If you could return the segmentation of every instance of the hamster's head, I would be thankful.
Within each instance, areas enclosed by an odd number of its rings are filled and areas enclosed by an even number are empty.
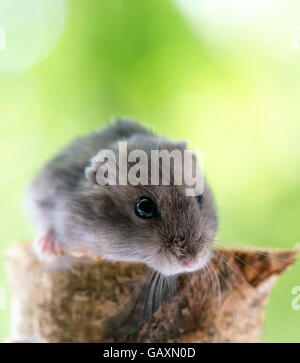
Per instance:
[[[206,183],[200,194],[195,196],[186,196],[187,185],[183,182],[180,186],[174,183],[175,167],[171,168],[171,182],[167,185],[153,185],[150,181],[150,171],[151,163],[143,161],[149,172],[147,177],[149,182],[145,186],[140,181],[135,185],[129,182],[125,185],[113,184],[109,178],[106,185],[100,185],[96,175],[100,164],[94,160],[86,173],[87,179],[84,183],[83,190],[76,214],[86,215],[75,228],[82,228],[86,233],[85,238],[91,251],[101,257],[109,260],[135,262],[143,263],[165,275],[171,275],[194,271],[203,268],[208,262],[211,256],[212,245],[216,233],[217,225],[216,209],[212,193]],[[158,148],[157,142],[153,144],[151,140],[140,142],[135,141],[128,144],[128,148],[134,150],[142,144],[146,154],[150,156],[149,150],[155,147]],[[184,151],[184,144],[171,144],[166,142],[159,145],[159,150],[177,150]],[[138,164],[135,162],[128,162],[127,170]],[[141,178],[141,171],[133,170]],[[84,222],[88,225],[83,228]],[[162,172],[159,179],[161,183]],[[160,170],[164,166],[160,164]]]

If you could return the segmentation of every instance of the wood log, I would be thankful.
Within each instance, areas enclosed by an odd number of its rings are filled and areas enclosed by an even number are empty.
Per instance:
[[[280,275],[296,260],[297,250],[286,251],[268,250],[217,250],[211,263],[204,270],[175,277],[164,278],[157,273],[152,272],[144,265],[129,263],[102,261],[96,264],[86,265],[77,265],[73,269],[64,271],[50,271],[32,255],[31,248],[23,244],[19,244],[8,252],[6,259],[9,279],[14,296],[13,313],[14,327],[11,340],[18,341],[68,342],[261,342],[264,323],[264,311],[272,288]]]

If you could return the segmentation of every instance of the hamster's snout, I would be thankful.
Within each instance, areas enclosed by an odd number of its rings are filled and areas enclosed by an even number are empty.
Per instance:
[[[186,260],[192,260],[196,255],[201,248],[201,244],[194,242],[190,241],[186,236],[178,236],[176,237],[171,239],[168,244],[168,247],[171,251],[180,261]]]
[[[188,258],[186,259],[184,259],[181,264],[183,264],[181,265],[185,268],[193,268],[196,264],[197,263],[196,259],[192,259]]]
[[[166,275],[170,275],[185,272],[190,272],[198,270],[202,268],[207,264],[211,256],[210,249],[201,241],[201,237],[198,241],[193,240],[191,241],[188,237],[182,235],[170,239],[161,252],[163,252],[157,262],[155,268],[161,272]]]
[[[199,252],[193,257],[189,256],[185,258],[181,261],[181,266],[183,270],[187,272],[191,272],[202,268],[207,264],[210,258],[210,254],[209,250],[204,249]]]

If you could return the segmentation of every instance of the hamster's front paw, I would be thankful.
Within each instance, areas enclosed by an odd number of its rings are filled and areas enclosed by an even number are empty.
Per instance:
[[[36,257],[44,264],[46,269],[53,270],[64,270],[69,269],[76,265],[81,264],[92,264],[96,262],[95,260],[87,256],[77,253],[69,254],[73,251],[68,250],[58,239],[54,231],[50,230],[42,235],[38,236],[35,240],[33,244],[33,252]]]
[[[56,237],[54,232],[51,230],[46,233],[42,235],[37,237],[33,245],[33,249],[38,258],[43,262],[49,263],[53,261],[55,259],[62,254],[62,249],[61,251],[60,245]]]

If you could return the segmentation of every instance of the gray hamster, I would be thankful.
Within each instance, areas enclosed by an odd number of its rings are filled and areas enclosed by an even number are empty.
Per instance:
[[[149,155],[151,150],[172,150],[179,149],[182,153],[186,148],[185,144],[171,142],[166,139],[158,137],[134,121],[118,121],[108,127],[76,140],[43,168],[31,185],[28,194],[28,210],[41,233],[34,245],[34,249],[40,259],[57,268],[67,268],[76,263],[88,263],[92,261],[89,257],[78,258],[67,255],[62,251],[86,251],[103,259],[115,261],[140,262],[167,276],[197,270],[205,266],[210,258],[218,223],[215,202],[210,188],[204,182],[204,192],[198,197],[185,196],[185,185],[121,185],[98,185],[96,174],[98,165],[95,161],[95,157],[99,151],[105,149],[114,150],[118,141],[127,141],[128,150],[142,149]]]

